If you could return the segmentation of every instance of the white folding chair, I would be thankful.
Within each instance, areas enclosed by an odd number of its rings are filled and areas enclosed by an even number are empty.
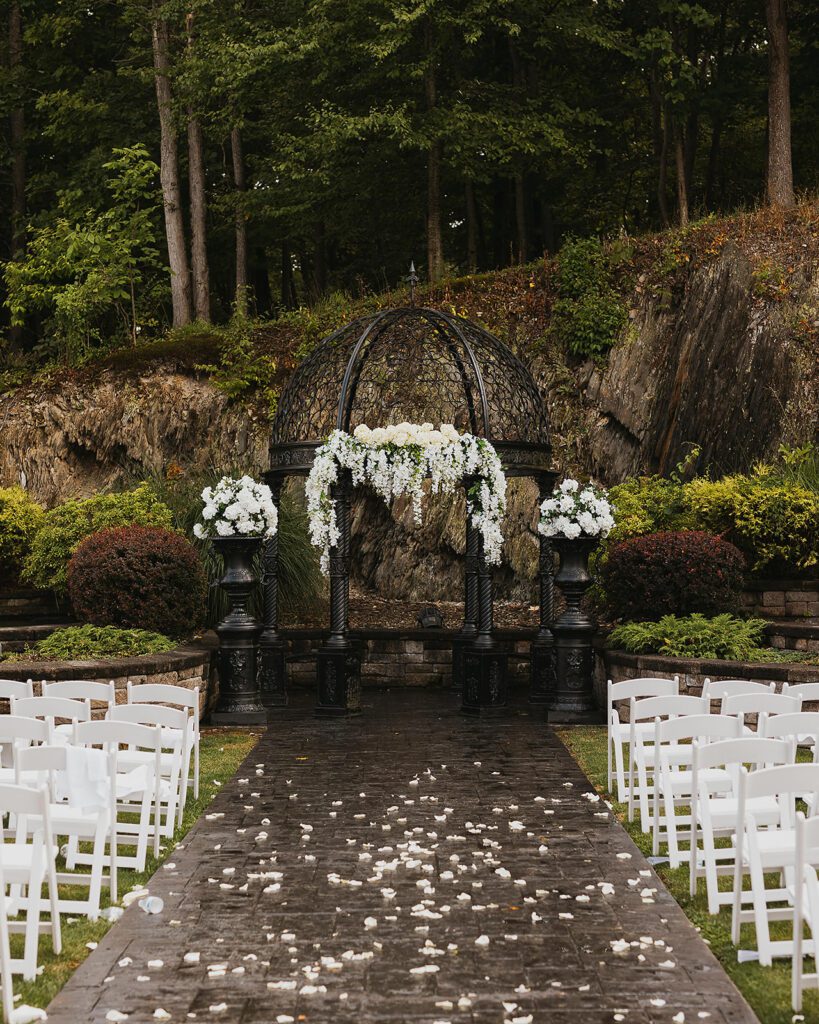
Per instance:
[[[161,766],[162,743],[161,728],[120,721],[98,720],[74,724],[73,743],[78,746],[99,747],[115,755],[113,768],[116,790],[116,815],[112,827],[116,856],[116,865],[141,871],[145,869],[149,837],[153,834],[153,855],[159,856],[160,822],[160,805],[162,789]],[[71,870],[78,864],[89,865],[90,856],[78,850],[76,842],[69,841],[66,864]],[[153,757],[134,768],[133,752],[138,750],[150,751]],[[128,855],[119,852],[122,846],[134,847],[134,854]],[[123,819],[122,815],[131,816],[139,814],[138,822]]]
[[[32,679],[23,681],[0,678],[0,699],[4,699],[9,700],[13,697],[17,698],[30,697],[34,695],[33,683]]]
[[[187,789],[192,739],[192,722],[187,710],[160,705],[135,703],[113,707],[108,714],[108,719],[161,727],[163,749],[160,760],[162,778],[168,785],[162,788],[161,805],[166,810],[161,827],[161,836],[172,837],[177,823],[181,825],[183,796]],[[120,753],[121,764],[137,766],[150,760],[153,755],[148,751],[130,751]]]
[[[795,864],[793,894],[794,908],[792,966],[792,1008],[796,1013],[802,1010],[804,988],[819,988],[819,971],[816,964],[815,957],[819,935],[819,880],[816,869],[819,859],[819,817],[806,818],[800,810],[796,815],[795,830]],[[806,973],[804,966],[804,955],[811,955],[814,959],[814,970]],[[805,923],[810,928],[811,940],[806,943],[804,939]]]
[[[7,830],[1,827],[0,860],[5,885],[11,888],[13,895],[6,897],[6,910],[9,917],[25,913],[25,921],[9,920],[9,931],[22,931],[24,935],[24,953],[22,958],[9,958],[10,972],[23,974],[25,980],[33,980],[36,975],[40,931],[51,931],[53,951],[58,955],[61,951],[61,928],[57,902],[56,851],[52,835],[47,790],[23,786],[0,784],[0,815],[16,820],[16,836],[7,839]],[[44,883],[48,885],[50,920],[41,923],[42,889]],[[27,839],[27,816],[33,817],[40,824]]]
[[[769,920],[792,920],[791,892],[788,888],[788,876],[792,879],[795,860],[795,818],[797,798],[805,798],[810,812],[819,806],[819,764],[794,764],[762,769],[749,773],[744,766],[740,768],[738,825],[735,842],[734,896],[732,910],[732,941],[739,947],[741,924],[754,923],[758,951],[739,950],[739,960],[757,959],[763,966],[770,966],[774,957],[792,956],[792,940],[770,941]],[[777,802],[776,821],[769,823],[758,821],[749,802],[758,798],[774,796]],[[742,910],[742,879],[744,870],[750,875],[752,910]],[[785,884],[773,889],[766,889],[764,875],[769,872],[776,872],[783,876]]]
[[[801,697],[803,706],[807,703],[819,702],[819,682],[803,683],[792,683],[784,682],[782,688],[782,693],[790,695],[795,695]]]
[[[19,748],[28,746],[33,743],[38,744],[49,742],[50,734],[49,722],[42,720],[9,714],[0,716],[0,755],[2,762],[0,769],[0,782],[14,784],[18,781],[15,770],[16,756]]]
[[[749,715],[775,715],[799,712],[801,708],[801,698],[797,696],[781,694],[772,691],[762,692],[730,694],[723,696],[720,713],[724,715],[740,715],[744,718]]]
[[[91,720],[91,704],[89,699],[78,700],[62,697],[35,696],[20,699],[12,698],[11,705],[11,714],[41,719],[48,723],[52,734],[52,742],[70,742],[74,723]]]
[[[736,833],[739,810],[738,787],[740,765],[750,765],[754,768],[791,764],[793,760],[793,744],[787,740],[763,738],[746,734],[739,738],[722,740],[704,744],[694,741],[692,755],[691,853],[689,860],[690,896],[695,897],[699,876],[705,875],[709,914],[716,915],[722,905],[733,904],[733,892],[719,890],[718,876],[733,874],[735,850],[733,845],[717,847],[717,838],[729,838]],[[760,797],[749,804],[759,822],[776,822],[778,813],[778,805],[774,797]],[[723,779],[718,779],[718,785],[712,785],[711,773],[715,770],[727,772],[731,780],[731,789],[726,791]]]
[[[127,686],[127,704],[140,703],[157,703],[176,706],[189,709],[192,718],[193,734],[192,748],[194,765],[192,779],[189,767],[186,767],[186,776],[193,788],[193,795],[195,800],[199,798],[200,769],[200,690],[198,686],[192,689],[177,685],[156,683],[134,684],[128,679]],[[187,795],[187,786],[182,798],[180,816],[184,811]]]
[[[799,712],[771,715],[764,714],[760,717],[757,730],[758,734],[774,738],[789,738],[798,746],[808,746],[812,748],[813,762],[819,762],[819,711],[808,712],[804,711]]]
[[[711,700],[719,700],[728,695],[754,693],[775,692],[775,683],[740,679],[713,680],[707,677],[703,684],[702,695]]]
[[[115,685],[113,681],[105,682],[93,680],[70,680],[48,681],[44,680],[41,685],[41,692],[44,697],[59,697],[76,700],[91,700],[92,713],[94,709],[94,704],[101,705],[101,710],[106,712],[116,704]]]
[[[115,848],[112,825],[116,812],[115,780],[116,776],[115,754],[94,751],[105,763],[106,778],[98,797],[86,801],[81,793],[73,792],[70,787],[69,759],[90,753],[62,746],[43,745],[18,751],[17,760],[18,776],[30,785],[32,777],[46,787],[50,800],[49,810],[53,834],[58,837],[66,837],[70,843],[90,842],[92,846],[90,857],[91,873],[69,872],[56,872],[57,885],[79,886],[88,888],[87,899],[81,900],[58,897],[59,912],[84,914],[92,921],[99,918],[101,890],[104,877],[106,843],[110,843],[112,862]],[[25,821],[29,832],[40,827],[39,820],[29,815]],[[116,899],[114,863],[109,878],[112,901]]]
[[[628,820],[634,821],[635,794],[639,802],[642,832],[648,833],[651,829],[651,816],[649,802],[654,790],[654,777],[655,760],[653,744],[654,734],[654,720],[692,714],[708,714],[708,705],[706,699],[694,696],[676,695],[650,697],[639,700],[632,697],[630,704],[628,772],[631,782],[628,793]],[[649,725],[649,729],[640,729],[641,724]],[[637,783],[632,776],[636,767]]]
[[[625,801],[632,781],[630,772],[627,784],[624,765],[623,748],[629,741],[629,723],[620,720],[618,705],[635,698],[676,695],[679,690],[679,675],[672,679],[647,677],[625,680],[615,683],[609,678],[607,686],[607,788],[609,793],[614,793],[618,801]],[[653,726],[647,722],[640,724],[639,728],[644,731],[650,731]],[[613,780],[616,781],[616,794],[612,787]]]
[[[2,1002],[3,1018],[6,1022],[11,1021],[14,1008],[14,1000],[11,965],[11,958],[9,934],[9,927],[5,877],[2,866],[2,848],[0,845],[0,979]]]
[[[708,714],[695,714],[667,720],[655,719],[654,749],[657,781],[653,793],[652,844],[654,856],[659,856],[661,843],[666,843],[671,868],[675,868],[690,857],[690,851],[680,851],[679,844],[681,840],[691,840],[691,814],[677,814],[677,806],[691,806],[693,799],[693,740],[702,743],[737,737],[741,727],[739,719]],[[715,767],[708,772],[709,782],[717,789],[727,790],[731,788],[731,779],[723,769]]]

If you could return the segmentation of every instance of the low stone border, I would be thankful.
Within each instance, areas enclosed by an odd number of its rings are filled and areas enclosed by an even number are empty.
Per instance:
[[[790,664],[675,658],[652,654],[639,655],[609,648],[602,645],[596,649],[594,688],[599,707],[605,707],[607,680],[617,681],[643,677],[680,677],[680,692],[700,695],[705,678],[715,680],[735,678],[774,682],[780,690],[782,683],[819,682],[819,666]]]
[[[0,677],[8,679],[47,681],[74,679],[114,681],[118,703],[126,701],[126,683],[165,683],[183,686],[189,689],[200,688],[200,715],[204,715],[209,705],[211,694],[215,688],[215,637],[208,635],[201,639],[166,652],[100,660],[0,662]]]

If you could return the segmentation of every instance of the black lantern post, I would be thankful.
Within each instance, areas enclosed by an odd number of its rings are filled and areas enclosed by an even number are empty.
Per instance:
[[[530,658],[530,686],[529,703],[536,706],[546,706],[551,700],[555,686],[556,656],[554,636],[550,627],[554,617],[554,577],[553,548],[551,539],[538,532],[539,548],[539,626],[537,636],[531,645]],[[550,496],[555,474],[548,473],[539,476],[539,506]]]
[[[592,679],[593,659],[592,640],[596,626],[581,608],[581,601],[591,582],[588,567],[589,556],[598,543],[596,538],[582,537],[575,539],[555,537],[553,543],[560,557],[560,568],[555,578],[565,599],[566,607],[553,626],[556,660],[556,673],[555,688],[547,706],[550,721],[565,722],[593,720],[595,713]]]
[[[262,627],[248,610],[248,604],[257,580],[253,568],[253,562],[261,543],[261,538],[245,536],[212,537],[213,546],[223,559],[225,571],[220,583],[230,602],[228,614],[216,628],[219,640],[218,669],[220,686],[217,706],[211,717],[213,725],[254,725],[266,722],[266,713],[259,701],[256,659],[256,647]]]
[[[489,713],[503,709],[506,705],[507,693],[506,681],[507,655],[500,648],[494,635],[491,567],[486,558],[482,536],[476,531],[478,538],[477,582],[478,600],[478,621],[477,634],[473,643],[465,648],[463,656],[464,672],[464,681],[461,710],[467,714]]]
[[[329,552],[330,594],[330,634],[326,643],[319,649],[317,658],[318,678],[318,694],[316,714],[322,716],[343,715],[361,712],[360,652],[349,636],[348,620],[349,614],[349,569],[350,553],[352,478],[349,470],[342,470],[336,483],[332,485],[330,496],[334,499],[338,540]]]
[[[286,706],[288,702],[286,681],[286,645],[278,630],[278,572],[279,566],[278,532],[264,541],[262,560],[263,627],[259,640],[257,667],[257,674],[261,703],[269,711]],[[278,508],[282,483],[276,480],[271,488],[273,501]]]
[[[464,683],[464,658],[466,650],[473,645],[478,633],[478,581],[479,537],[478,532],[473,525],[467,509],[466,526],[464,593],[464,618],[462,627],[453,638],[452,657],[453,689],[457,692],[462,692]],[[465,482],[467,493],[470,485]]]

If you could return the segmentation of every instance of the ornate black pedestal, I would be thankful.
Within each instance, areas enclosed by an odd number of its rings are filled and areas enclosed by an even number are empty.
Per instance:
[[[220,582],[229,598],[231,607],[227,617],[215,628],[219,638],[218,669],[220,685],[217,707],[210,718],[214,725],[252,725],[266,722],[266,712],[259,702],[256,662],[256,645],[262,628],[246,608],[256,580],[252,567],[253,559],[260,545],[260,537],[216,537],[211,541],[224,561],[225,573]]]
[[[257,677],[262,705],[270,712],[287,706],[286,645],[278,632],[278,534],[264,541],[262,566],[263,618],[263,628],[259,641],[257,660]],[[281,488],[277,482],[271,489],[274,503],[278,506]]]
[[[316,714],[320,716],[346,715],[361,712],[361,700],[360,649],[350,638],[348,628],[349,596],[350,510],[352,483],[351,475],[348,470],[340,471],[338,482],[332,486],[332,496],[335,500],[336,520],[339,536],[337,544],[330,549],[330,636],[318,651],[317,662],[318,685]]]
[[[579,538],[575,540],[555,538],[553,543],[560,556],[560,568],[555,578],[565,598],[566,608],[553,625],[556,661],[555,688],[547,705],[549,720],[553,722],[579,722],[596,720],[596,715],[592,684],[593,658],[592,640],[596,625],[580,608],[581,600],[591,581],[588,571],[588,559],[597,542],[594,538]]]
[[[463,657],[464,678],[461,711],[466,714],[489,714],[503,710],[506,704],[507,694],[506,678],[507,654],[501,651],[493,634],[492,582],[491,569],[484,556],[482,540],[478,534],[477,583],[478,630],[474,643],[464,648]]]

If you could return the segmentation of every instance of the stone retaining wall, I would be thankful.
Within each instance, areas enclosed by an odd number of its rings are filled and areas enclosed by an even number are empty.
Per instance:
[[[607,680],[618,681],[643,677],[680,677],[680,693],[700,695],[705,678],[716,680],[733,678],[775,682],[777,691],[782,689],[782,683],[819,682],[819,666],[717,661],[719,660],[671,658],[659,655],[635,655],[601,646],[596,649],[594,688],[599,707],[605,707]]]
[[[440,630],[432,631],[414,630],[397,633],[389,630],[353,631],[350,635],[362,645],[362,684],[366,687],[409,686],[450,686],[452,681],[452,639],[455,630]],[[283,634],[288,642],[288,686],[313,687],[316,681],[316,651],[326,633],[318,630],[284,630]],[[497,630],[496,635],[509,657],[509,680],[524,679],[528,676],[530,635],[535,631],[519,630]]]
[[[18,662],[0,662],[0,676],[7,679],[31,680],[35,682],[74,679],[105,681],[114,680],[117,703],[126,702],[126,683],[164,683],[182,686],[192,690],[198,686],[200,690],[200,717],[209,708],[211,694],[215,689],[214,643],[206,640],[189,644],[167,652],[122,658],[101,660],[48,662],[44,661]]]
[[[791,619],[810,618],[819,619],[819,580],[769,579],[771,580],[749,580],[742,595],[742,608],[748,614],[770,619],[793,618]]]

